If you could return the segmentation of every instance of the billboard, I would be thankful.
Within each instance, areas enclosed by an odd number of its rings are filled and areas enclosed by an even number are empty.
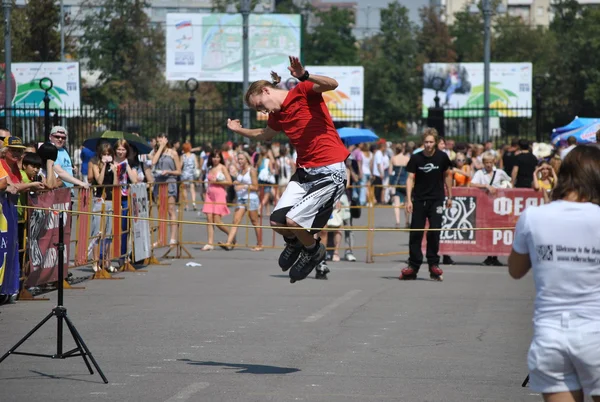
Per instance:
[[[11,103],[14,108],[38,108],[43,109],[45,92],[40,86],[40,79],[47,78],[52,79],[53,87],[48,92],[51,109],[77,109],[81,108],[80,97],[80,71],[78,62],[36,62],[34,63],[12,63],[11,67],[12,79],[12,86],[14,90],[14,95]],[[31,114],[40,114],[32,110],[23,111],[15,110],[14,115]],[[4,83],[0,83],[3,99]]]
[[[337,80],[339,85],[335,90],[323,93],[323,97],[326,104],[334,121],[355,122],[359,122],[363,121],[364,98],[364,67],[360,66],[305,66],[306,70],[311,74],[328,76]],[[275,70],[278,74],[282,76],[282,81],[279,85],[280,88],[290,90],[298,83],[298,80],[290,76],[286,65],[283,69]],[[257,113],[258,120],[267,120],[268,116],[263,113]],[[284,78],[284,70],[287,74],[288,78]]]
[[[437,86],[440,105],[446,109],[445,117],[483,117],[483,110],[476,110],[484,107],[484,63],[430,63],[423,66],[423,76],[424,82],[422,96],[423,117],[427,117],[428,108],[435,105],[434,99]],[[490,63],[490,116],[507,117],[532,117],[532,63]]]
[[[194,78],[200,81],[243,82],[243,61],[242,14],[232,14],[214,13],[212,14],[167,14],[166,23],[166,80],[177,81],[184,81],[190,78]],[[286,69],[289,62],[288,56],[300,56],[301,18],[300,14],[250,14],[249,21],[250,81],[269,79],[271,70],[278,71]]]

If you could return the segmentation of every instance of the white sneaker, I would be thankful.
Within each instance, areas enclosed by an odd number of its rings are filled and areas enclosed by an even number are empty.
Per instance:
[[[351,253],[353,252],[348,252],[345,254],[345,258],[347,261],[354,262],[357,260],[355,256]]]

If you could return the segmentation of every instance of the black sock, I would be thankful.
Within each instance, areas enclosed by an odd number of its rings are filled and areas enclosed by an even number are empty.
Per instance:
[[[298,241],[297,237],[288,237],[284,236],[284,241],[289,244],[294,244],[298,242]]]

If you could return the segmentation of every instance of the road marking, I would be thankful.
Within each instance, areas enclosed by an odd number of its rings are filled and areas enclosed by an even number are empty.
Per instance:
[[[333,302],[326,306],[316,313],[306,318],[303,322],[314,322],[318,320],[345,302],[349,300],[356,295],[362,291],[357,289],[356,289],[346,293],[346,294],[333,301]]]
[[[175,395],[164,402],[170,402],[183,401],[187,400],[192,396],[201,390],[206,388],[210,385],[208,382],[199,382],[197,383],[193,383],[183,389]]]

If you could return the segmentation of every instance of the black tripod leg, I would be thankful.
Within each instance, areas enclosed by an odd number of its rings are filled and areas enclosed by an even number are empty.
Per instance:
[[[522,387],[526,387],[529,381],[529,375],[527,375],[527,376],[523,382],[522,385]]]
[[[76,343],[79,343],[80,347],[82,347],[85,352],[89,357],[89,358],[104,382],[105,383],[109,383],[90,351],[75,327],[69,318],[65,315],[65,321],[71,332],[76,340]]]
[[[5,354],[0,358],[0,363],[4,360],[20,346],[41,327],[51,318],[54,316],[54,312],[51,312],[37,325],[28,333],[15,345]]]
[[[88,369],[90,374],[93,375],[94,373],[90,364],[87,358],[86,352],[84,350],[78,337],[74,331],[73,330],[71,325],[67,322],[67,325],[75,343],[76,343],[77,349],[81,354],[82,357]]]

